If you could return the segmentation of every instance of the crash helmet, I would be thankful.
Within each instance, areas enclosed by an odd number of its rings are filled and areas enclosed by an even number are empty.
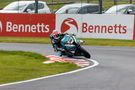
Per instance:
[[[60,32],[56,30],[55,29],[52,33],[52,34],[55,39],[59,39],[61,37],[59,36]]]

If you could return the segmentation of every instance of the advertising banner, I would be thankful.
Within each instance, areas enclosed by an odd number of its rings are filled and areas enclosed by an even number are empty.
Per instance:
[[[53,14],[0,14],[0,36],[9,36],[18,37],[16,36],[21,37],[49,37],[50,33],[52,33],[52,32],[55,28],[55,15]]]
[[[122,39],[133,40],[133,36],[134,30],[133,28],[134,24],[134,16],[132,15],[108,15],[102,14],[104,15],[96,14],[90,14],[72,15],[73,14],[67,15],[67,14],[65,15],[59,14],[57,15],[56,16],[56,29],[60,30],[60,32],[74,33],[75,34],[79,37],[84,38],[99,38],[116,39]]]
[[[134,15],[119,15],[93,14],[56,14],[58,15],[52,14],[0,14],[0,35],[1,37],[5,36],[12,37],[49,37],[53,30],[58,30],[62,33],[73,33],[77,35],[78,37],[83,38],[99,38],[114,39],[118,39],[135,40],[135,20]]]

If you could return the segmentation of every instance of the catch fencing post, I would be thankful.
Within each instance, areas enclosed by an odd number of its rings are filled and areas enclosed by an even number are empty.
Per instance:
[[[117,0],[114,0],[114,5],[117,5]]]
[[[38,0],[35,0],[35,13],[38,13]]]
[[[99,0],[99,14],[102,14],[102,0]]]
[[[132,4],[132,0],[130,0],[130,4]]]

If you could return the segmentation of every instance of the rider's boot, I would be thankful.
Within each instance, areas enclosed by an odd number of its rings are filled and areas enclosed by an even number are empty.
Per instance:
[[[62,56],[62,52],[61,51],[57,51],[58,56],[62,57],[60,56]]]

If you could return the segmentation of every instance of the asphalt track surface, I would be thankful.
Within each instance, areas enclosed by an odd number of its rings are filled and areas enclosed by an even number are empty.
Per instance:
[[[2,86],[1,85],[0,90],[135,90],[135,47],[119,47],[101,46],[84,46],[91,54],[93,59],[99,62],[99,65],[93,68],[88,69],[78,72],[70,74],[54,77],[36,81],[19,84],[12,85],[6,86]],[[52,49],[51,45],[43,44],[30,44],[18,43],[20,44],[14,43],[0,43],[0,49],[3,50],[19,50],[35,52],[48,55],[49,54],[50,55],[55,54]]]

